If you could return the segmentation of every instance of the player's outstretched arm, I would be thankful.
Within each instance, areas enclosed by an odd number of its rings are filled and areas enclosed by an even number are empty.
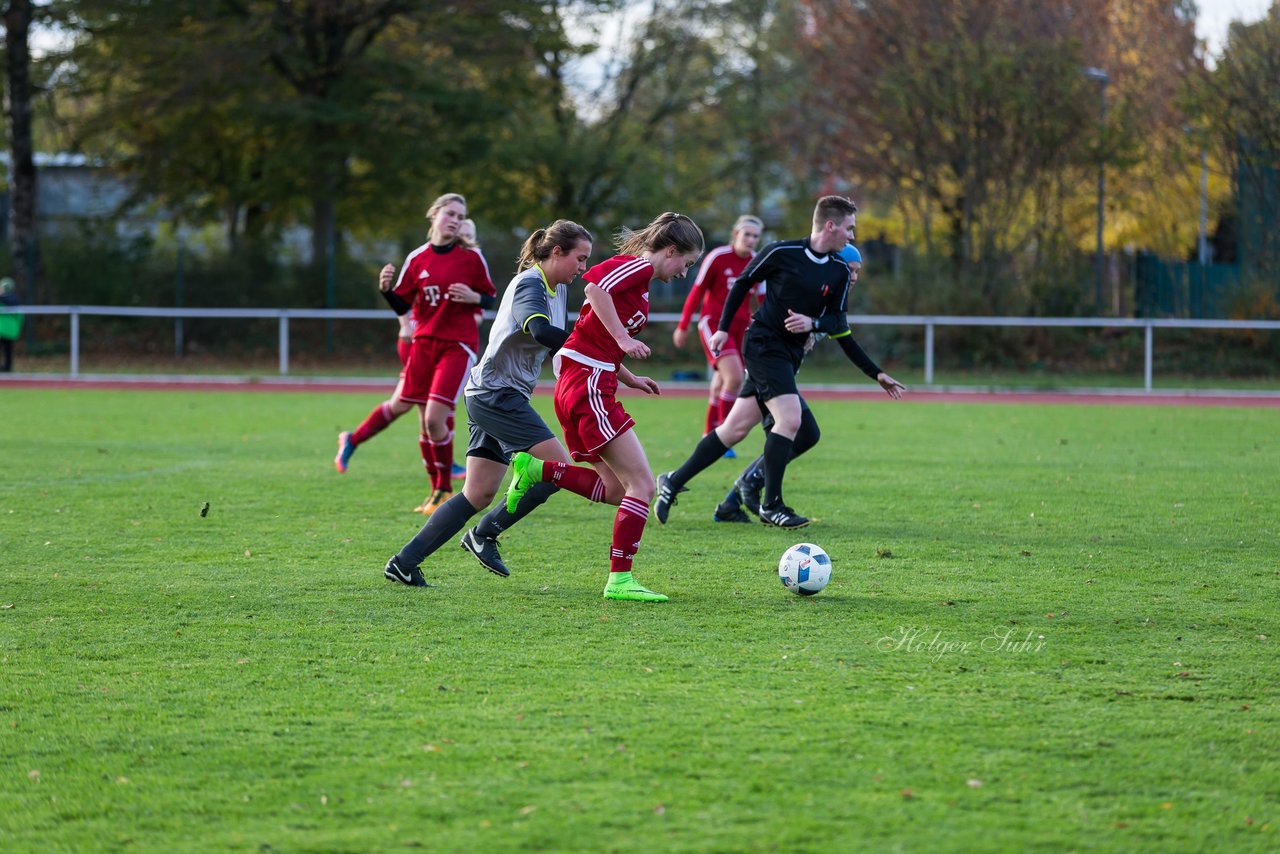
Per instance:
[[[882,388],[894,399],[901,399],[902,393],[906,391],[906,387],[888,374],[880,371],[875,378]]]

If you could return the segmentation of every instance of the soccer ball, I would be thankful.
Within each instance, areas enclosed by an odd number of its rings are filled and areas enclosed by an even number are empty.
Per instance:
[[[820,547],[810,543],[801,543],[788,548],[780,559],[778,571],[781,582],[794,593],[804,596],[814,595],[823,590],[830,580],[831,566],[830,556]]]

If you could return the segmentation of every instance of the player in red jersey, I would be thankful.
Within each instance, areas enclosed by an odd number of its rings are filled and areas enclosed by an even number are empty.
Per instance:
[[[591,463],[592,468],[536,459],[523,452],[512,459],[514,474],[507,495],[507,508],[512,511],[533,484],[545,481],[594,501],[618,505],[613,528],[609,581],[603,594],[606,599],[661,602],[668,598],[645,588],[631,576],[632,560],[639,546],[655,490],[645,452],[633,428],[635,423],[615,397],[619,382],[650,394],[659,394],[658,384],[648,377],[637,376],[621,364],[624,356],[642,360],[650,355],[650,348],[635,337],[648,321],[650,282],[655,278],[665,282],[686,272],[697,260],[704,246],[701,230],[686,216],[666,211],[641,231],[622,230],[617,245],[619,254],[586,271],[586,299],[574,329],[557,355],[558,374],[554,406],[573,460]]]
[[[742,340],[751,318],[751,306],[744,300],[730,330],[730,340],[717,356],[712,354],[709,343],[719,321],[730,288],[754,256],[763,228],[761,220],[753,215],[739,216],[732,229],[730,244],[710,251],[704,257],[696,279],[685,302],[681,318],[673,334],[673,341],[677,348],[684,348],[693,312],[699,310],[698,332],[708,363],[712,370],[707,413],[703,433],[710,432],[722,423],[736,399],[745,375],[741,352]]]
[[[397,355],[403,367],[407,365],[409,355],[412,349],[413,329],[413,322],[411,316],[407,314],[397,317],[399,328],[397,340]],[[345,463],[339,467],[340,472],[345,472]]]
[[[385,428],[393,419],[415,405],[419,406],[421,429],[419,446],[433,486],[430,495],[416,510],[428,515],[452,495],[452,434],[449,425],[460,389],[477,357],[479,342],[475,311],[493,307],[496,292],[482,254],[458,241],[459,228],[466,217],[466,201],[461,195],[452,193],[439,196],[426,212],[431,224],[428,242],[409,254],[397,278],[395,267],[388,263],[380,273],[379,288],[398,316],[411,312],[414,324],[412,348],[393,397],[376,407],[355,432],[340,434],[336,468],[344,472],[354,448]]]
[[[482,252],[478,238],[477,227],[473,219],[468,218],[463,220],[458,229],[457,238],[458,242],[467,247]],[[454,460],[451,464],[451,472],[453,480],[463,480],[466,475],[466,468]],[[456,404],[462,402],[464,393],[460,390],[455,406],[455,412],[449,416],[447,423],[448,432],[452,438],[455,433]],[[484,311],[478,304],[475,310],[475,320],[478,328],[482,326],[484,318]]]

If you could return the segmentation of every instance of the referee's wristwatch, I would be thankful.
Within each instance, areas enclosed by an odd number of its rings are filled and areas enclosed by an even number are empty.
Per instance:
[[[818,331],[818,327],[819,317],[811,317],[812,329],[814,332]]]

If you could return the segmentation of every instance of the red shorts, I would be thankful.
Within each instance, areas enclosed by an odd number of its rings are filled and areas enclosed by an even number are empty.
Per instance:
[[[424,404],[433,401],[448,405],[452,410],[466,381],[469,372],[476,362],[476,355],[473,349],[462,342],[429,337],[418,337],[413,340],[413,345],[397,391],[399,398],[407,403]]]
[[[719,320],[705,317],[698,322],[698,333],[708,364],[714,366],[720,357],[728,355],[737,355],[741,361],[743,341],[747,327],[735,325],[729,329],[729,338],[721,349],[719,356],[713,356],[710,347],[710,341],[716,330]]]
[[[556,414],[563,430],[567,447],[576,462],[596,462],[602,459],[598,452],[611,441],[634,426],[634,421],[616,399],[618,383],[616,372],[584,365],[569,358],[563,358],[555,389],[554,402]]]
[[[412,348],[412,339],[397,337],[397,354],[403,367],[407,364],[409,355]]]

